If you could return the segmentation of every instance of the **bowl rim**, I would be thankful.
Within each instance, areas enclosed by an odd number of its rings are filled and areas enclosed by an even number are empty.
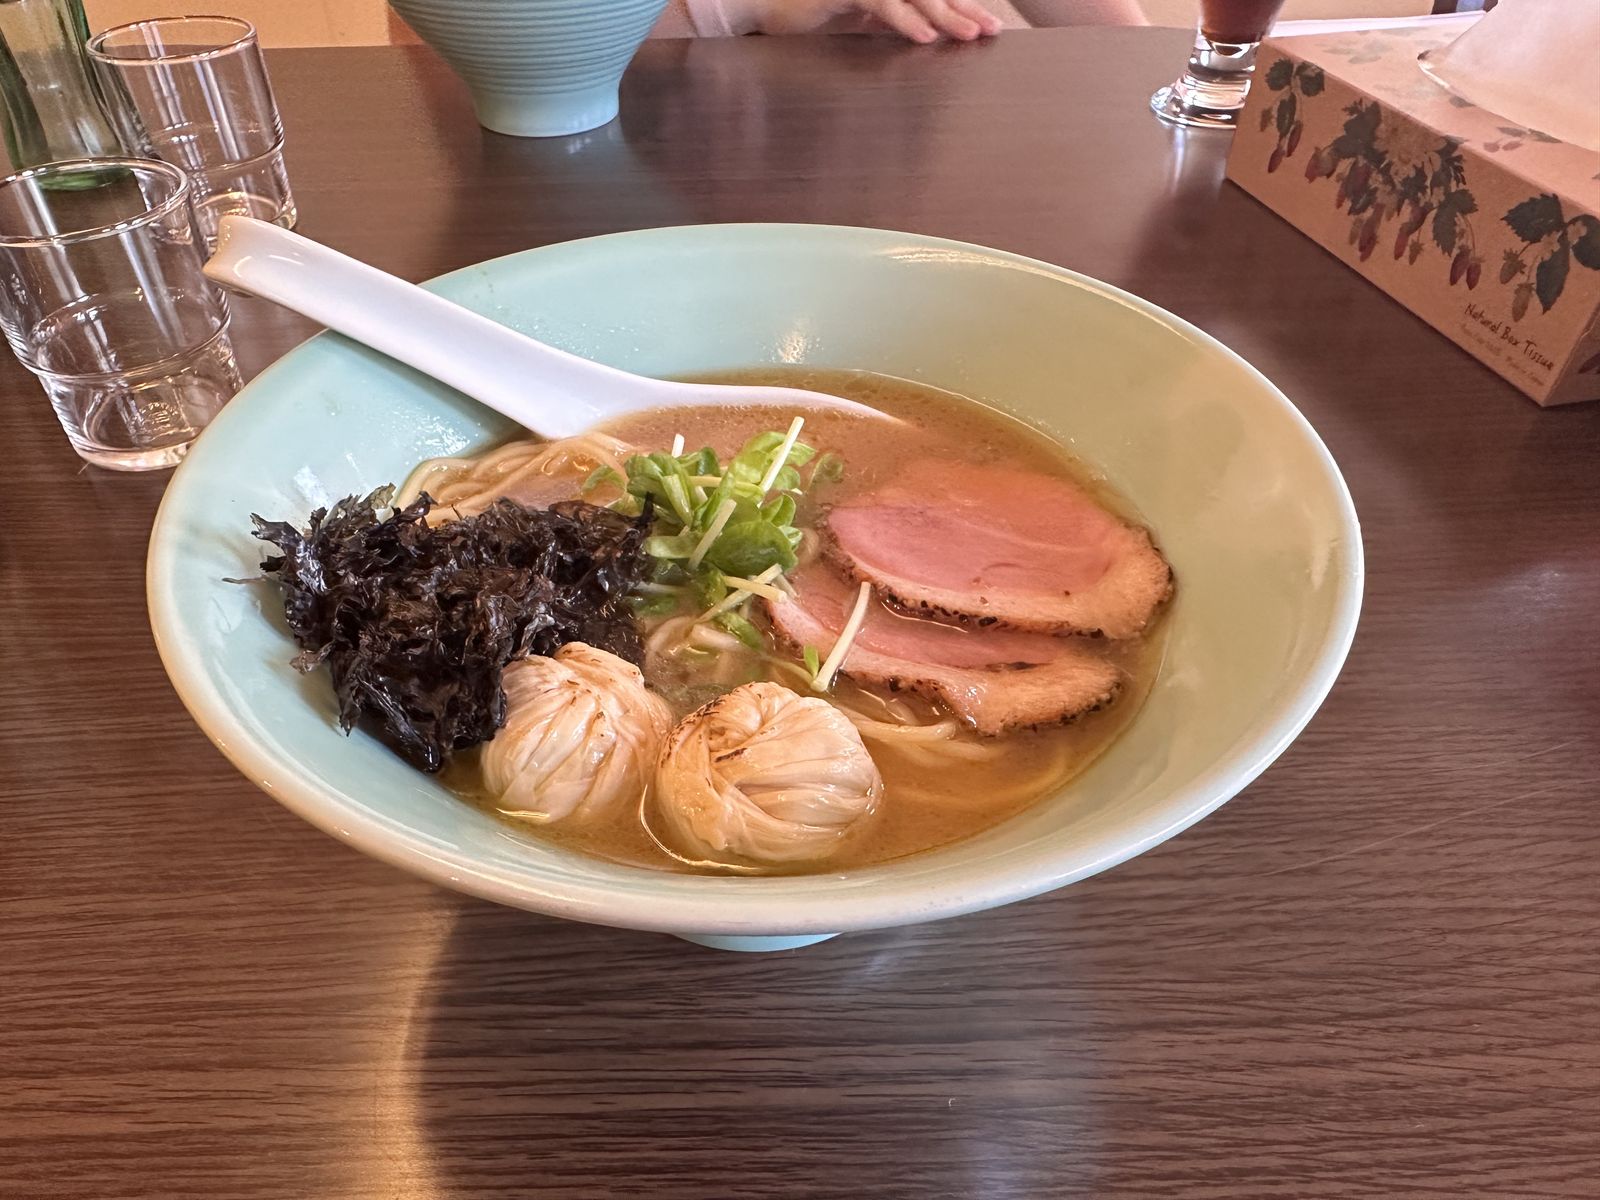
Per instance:
[[[817,888],[797,912],[796,899],[766,885],[827,882],[827,874],[749,880],[640,871],[660,879],[660,888],[620,891],[595,881],[559,881],[534,891],[525,876],[490,865],[345,806],[265,750],[205,678],[203,670],[178,651],[185,621],[162,584],[182,551],[176,513],[185,503],[195,464],[209,458],[203,436],[169,482],[152,527],[146,566],[147,606],[158,653],[179,698],[206,736],[246,778],[310,824],[371,856],[454,891],[559,918],[652,932],[758,936],[823,934],[891,927],[961,915],[1030,898],[1111,868],[1169,839],[1208,815],[1253,782],[1300,734],[1329,693],[1346,660],[1358,623],[1365,581],[1364,548],[1354,503],[1336,461],[1308,420],[1266,376],[1218,339],[1146,299],[1065,267],[1018,254],[952,239],[868,227],[772,222],[672,226],[597,235],[512,252],[437,276],[423,286],[445,288],[494,264],[588,244],[685,236],[822,236],[881,247],[886,237],[925,248],[976,255],[1062,280],[1137,310],[1243,369],[1278,403],[1315,457],[1323,485],[1331,490],[1340,523],[1334,596],[1327,631],[1303,677],[1264,728],[1174,791],[1162,810],[1129,829],[1065,843],[1032,869],[954,868],[938,881],[915,877],[861,881],[875,868],[854,869],[851,889]],[[287,369],[316,342],[348,340],[325,330],[280,356],[239,393],[241,397]],[[237,420],[238,396],[213,420],[212,428]]]

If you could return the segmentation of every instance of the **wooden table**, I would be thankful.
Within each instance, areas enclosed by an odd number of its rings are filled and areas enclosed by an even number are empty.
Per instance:
[[[1165,129],[1144,99],[1182,60],[1179,32],[1084,30],[1008,35],[991,45],[930,51],[844,38],[651,44],[630,74],[621,124],[572,141],[520,141],[479,133],[459,87],[424,50],[299,51],[273,55],[305,232],[413,279],[552,240],[665,223],[769,219],[872,224],[973,240],[1061,263],[1139,292],[1220,336],[1280,384],[1321,431],[1346,472],[1366,529],[1370,579],[1362,628],[1344,677],[1309,730],[1260,783],[1161,849],[1053,896],[942,924],[861,935],[774,957],[714,954],[666,938],[561,923],[445,893],[337,845],[250,788],[192,726],[162,675],[147,631],[141,581],[146,534],[165,480],[81,469],[32,380],[8,358],[0,367],[10,474],[0,535],[0,765],[0,1197],[32,1198],[759,1197],[1593,1197],[1600,1172],[1600,832],[1596,631],[1600,608],[1600,406],[1543,412],[1219,177],[1227,139]],[[235,341],[253,372],[309,331],[298,319],[240,303]]]

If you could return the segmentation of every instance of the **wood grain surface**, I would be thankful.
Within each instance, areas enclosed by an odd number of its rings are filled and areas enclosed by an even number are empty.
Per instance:
[[[555,1197],[1592,1197],[1600,1184],[1599,833],[1600,406],[1542,411],[1237,190],[1220,184],[1224,139],[1158,125],[1144,99],[1179,66],[1187,38],[1174,30],[1079,30],[1009,35],[990,45],[926,50],[867,40],[756,39],[649,44],[628,77],[622,122],[575,140],[519,141],[480,132],[454,79],[422,48],[274,53],[304,232],[413,279],[552,240],[669,223],[772,219],[881,225],[972,240],[1062,263],[1139,292],[1220,336],[1282,386],[1322,433],[1346,472],[1365,526],[1371,581],[1350,665],[1319,716],[1274,769],[1217,814],[1155,851],[1053,896],[942,924],[858,936],[772,957],[719,954],[658,937],[561,923],[440,892],[317,834],[236,775],[180,709],[153,652],[142,595],[144,544],[165,479],[102,474],[75,460],[34,382],[7,357],[0,369],[8,474],[0,539],[0,1195],[10,1200]],[[309,332],[300,320],[241,301],[235,340],[251,373]]]

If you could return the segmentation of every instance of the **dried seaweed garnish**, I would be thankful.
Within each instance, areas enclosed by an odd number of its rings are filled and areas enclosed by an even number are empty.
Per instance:
[[[302,672],[326,662],[332,674],[342,728],[347,732],[361,721],[410,763],[427,772],[438,771],[450,753],[491,739],[507,716],[501,673],[510,662],[526,655],[547,655],[577,640],[640,664],[644,655],[627,596],[651,568],[641,546],[653,520],[649,510],[634,519],[576,500],[536,511],[502,498],[482,513],[430,527],[424,518],[434,503],[427,495],[385,517],[395,491],[388,487],[313,512],[306,530],[253,515],[255,535],[281,551],[261,566],[282,588],[286,618],[301,650],[292,662]]]

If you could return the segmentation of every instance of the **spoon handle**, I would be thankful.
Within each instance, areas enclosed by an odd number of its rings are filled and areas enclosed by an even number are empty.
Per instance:
[[[451,386],[544,437],[557,438],[578,434],[622,410],[640,407],[639,391],[655,382],[568,353],[538,341],[403,280],[273,224],[247,217],[229,216],[222,219],[216,251],[204,268],[210,279],[294,310]]]

